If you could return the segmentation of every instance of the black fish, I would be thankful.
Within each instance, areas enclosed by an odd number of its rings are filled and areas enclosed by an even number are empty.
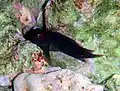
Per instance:
[[[33,28],[25,34],[24,37],[26,40],[30,40],[30,41],[38,46],[42,49],[44,53],[47,58],[50,58],[49,51],[58,51],[62,52],[66,54],[82,61],[85,61],[84,58],[92,58],[102,56],[100,55],[95,54],[91,53],[94,51],[84,48],[81,46],[74,40],[58,32],[54,32],[50,31],[45,32],[41,29],[40,28],[36,28],[36,29]]]

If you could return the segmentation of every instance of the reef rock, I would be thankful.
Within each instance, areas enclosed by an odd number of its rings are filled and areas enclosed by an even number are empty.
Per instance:
[[[76,73],[70,70],[66,69],[62,69],[54,67],[50,68],[48,68],[47,72],[43,74],[39,74],[27,73],[22,73],[16,77],[13,83],[14,87],[14,91],[103,91],[103,86],[92,84],[88,78],[84,76],[79,73]]]

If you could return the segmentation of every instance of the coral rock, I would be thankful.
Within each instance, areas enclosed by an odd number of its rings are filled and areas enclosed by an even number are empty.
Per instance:
[[[14,81],[14,91],[93,91],[91,90],[98,91],[103,91],[103,86],[92,84],[88,78],[78,73],[76,73],[70,70],[66,69],[62,69],[54,67],[48,69],[48,70],[49,71],[44,74],[35,74],[27,73],[23,73],[17,76]]]

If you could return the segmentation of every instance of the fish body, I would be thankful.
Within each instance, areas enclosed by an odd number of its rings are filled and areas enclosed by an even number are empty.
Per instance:
[[[58,32],[49,31],[45,32],[39,28],[35,29],[32,29],[25,34],[24,37],[26,40],[30,40],[30,41],[38,46],[43,50],[44,54],[49,56],[50,58],[49,53],[49,51],[59,51],[70,56],[80,60],[84,61],[84,58],[92,58],[102,56],[100,55],[95,54],[91,53],[94,51],[88,49],[81,46],[74,40]]]

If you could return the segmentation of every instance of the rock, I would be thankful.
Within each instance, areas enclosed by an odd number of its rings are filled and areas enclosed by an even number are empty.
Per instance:
[[[4,75],[0,75],[0,91],[12,91],[10,88],[9,90],[10,80],[9,76]]]
[[[10,82],[9,78],[10,77],[1,75],[0,78],[0,86],[9,86]]]
[[[14,81],[13,83],[14,87],[14,91],[93,91],[91,90],[98,91],[103,91],[103,86],[92,84],[88,78],[78,73],[76,73],[70,70],[66,69],[62,69],[55,67],[51,67],[53,68],[48,68],[48,71],[44,74],[37,74],[27,73],[23,73],[17,76]]]

